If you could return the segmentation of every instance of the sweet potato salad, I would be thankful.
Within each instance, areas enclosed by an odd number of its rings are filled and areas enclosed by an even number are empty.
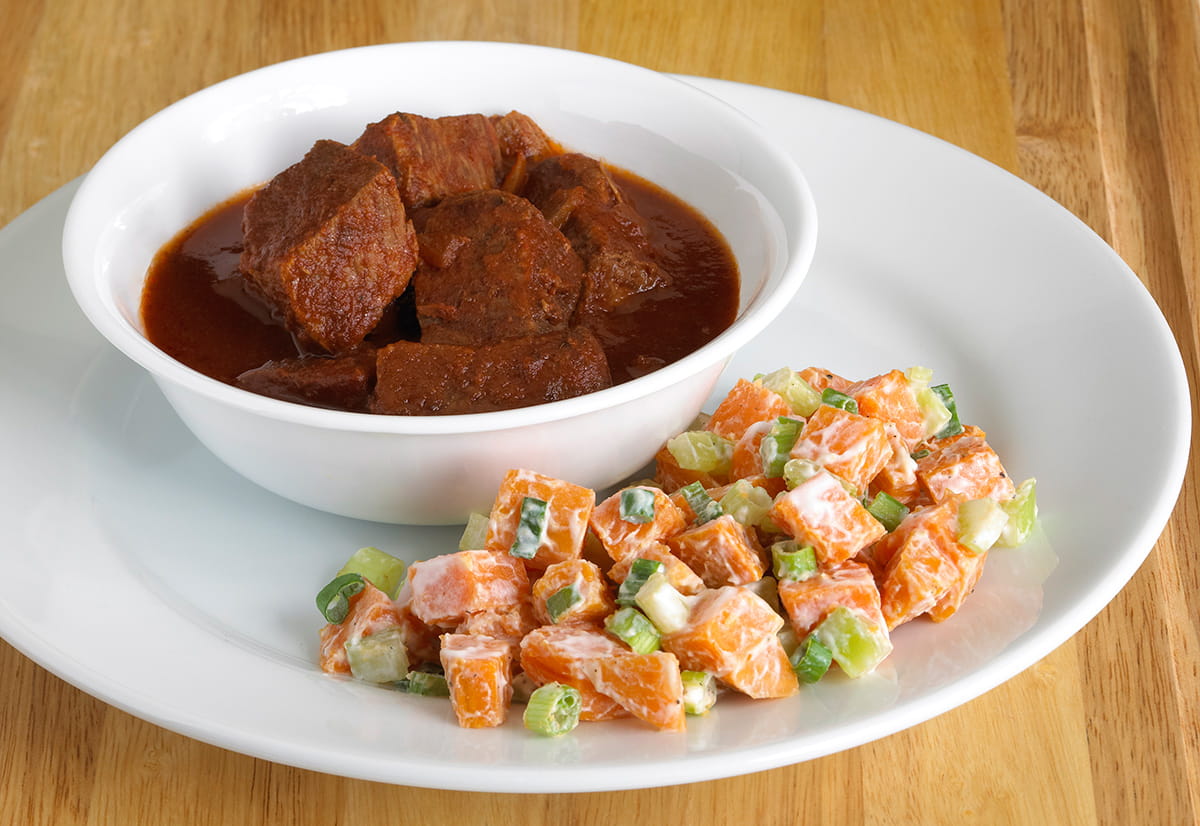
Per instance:
[[[855,382],[823,369],[783,369],[737,382],[712,414],[666,442],[655,458],[655,475],[598,500],[595,491],[527,469],[509,470],[489,515],[473,514],[457,550],[409,565],[372,547],[359,550],[316,598],[327,623],[320,631],[320,668],[413,693],[447,697],[461,727],[493,727],[504,723],[514,703],[524,704],[524,725],[540,734],[561,735],[580,722],[632,717],[663,731],[683,731],[688,715],[704,714],[727,691],[758,698],[785,698],[835,668],[852,680],[872,671],[892,652],[892,631],[921,617],[938,623],[952,617],[975,587],[992,548],[1019,546],[1031,532],[1037,511],[1033,478],[1015,486],[981,429],[961,423],[950,387],[931,384],[931,370],[910,367]]]

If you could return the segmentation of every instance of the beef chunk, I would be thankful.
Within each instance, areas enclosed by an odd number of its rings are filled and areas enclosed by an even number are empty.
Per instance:
[[[408,113],[395,113],[381,121],[369,125],[353,145],[354,149],[377,159],[391,171],[397,182],[402,199],[408,208],[431,205],[448,196],[496,187],[501,179],[502,160],[497,136],[490,120],[479,113],[432,119]]]
[[[365,411],[371,386],[374,379],[375,351],[365,351],[342,357],[301,357],[270,361],[261,366],[242,373],[236,379],[237,386],[255,393],[283,400],[336,409]]]
[[[496,189],[450,197],[436,206],[412,213],[420,248],[420,262],[413,283],[422,343],[479,346],[505,339],[565,330],[580,294],[583,267],[567,240],[531,204],[519,197]]]
[[[502,116],[491,116],[490,120],[496,133],[502,158],[501,180],[499,188],[509,192],[520,192],[524,185],[529,167],[534,164],[557,153],[557,147],[531,118],[518,111],[512,111]]]
[[[480,348],[400,341],[377,352],[377,380],[370,411],[377,413],[411,415],[462,414],[514,408],[560,400],[606,388],[612,384],[605,356],[594,334],[583,328],[574,328],[568,331],[508,340]]]
[[[250,285],[266,300],[304,347],[338,354],[358,345],[377,323],[386,307],[403,292],[416,266],[416,237],[390,173],[381,164],[336,142],[322,140],[298,163],[280,173],[246,203],[243,224],[245,243],[239,264]]]

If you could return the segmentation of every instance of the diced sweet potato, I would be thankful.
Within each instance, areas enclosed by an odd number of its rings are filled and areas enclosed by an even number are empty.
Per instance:
[[[595,564],[582,559],[569,559],[548,566],[543,574],[533,583],[533,613],[541,624],[581,622],[598,623],[614,610],[615,603],[603,574]],[[580,601],[566,610],[555,619],[550,616],[547,607],[547,600],[562,589],[574,585],[580,596]]]
[[[587,721],[611,719],[630,714],[618,702],[600,692],[594,687],[590,674],[594,662],[618,657],[631,652],[629,648],[597,627],[581,624],[544,625],[527,634],[521,644],[520,663],[525,673],[539,686],[553,681],[569,685],[580,691],[582,699],[581,720]]]
[[[944,439],[932,439],[924,445],[932,452],[917,461],[917,478],[935,503],[951,499],[966,500],[990,497],[1002,501],[1011,498],[1015,489],[998,456],[986,441],[986,434],[978,428],[967,425],[961,433]]]
[[[765,573],[767,565],[766,555],[753,533],[727,514],[691,528],[667,539],[672,552],[699,576],[709,588],[750,583],[761,579]]]
[[[686,564],[672,553],[665,543],[653,543],[642,547],[635,553],[627,556],[613,564],[608,572],[609,579],[619,584],[624,582],[634,561],[639,558],[645,558],[663,563],[664,567],[663,572],[670,584],[683,594],[692,595],[700,593],[705,587],[703,580]]]
[[[806,422],[791,452],[793,458],[810,460],[842,478],[861,491],[866,491],[869,484],[886,464],[892,453],[883,422],[827,405],[821,405]]]
[[[769,419],[751,425],[736,443],[732,454],[730,476],[733,480],[762,475],[764,470],[761,452],[761,446],[763,439],[770,431],[772,426],[776,419]]]
[[[444,634],[441,641],[440,658],[450,690],[450,700],[460,726],[470,728],[494,727],[502,724],[506,718],[512,695],[512,656],[509,642],[479,635]]]
[[[524,469],[513,469],[508,472],[501,483],[490,517],[486,542],[487,549],[508,554],[516,539],[523,501],[527,496],[547,502],[547,520],[544,540],[539,546],[533,558],[524,561],[527,568],[537,571],[544,570],[553,563],[579,557],[595,502],[595,493],[590,489]]]
[[[634,716],[661,730],[681,732],[687,729],[683,704],[683,689],[679,662],[674,655],[660,650],[643,655],[630,652],[614,658],[592,660],[590,667],[590,679],[596,690],[614,700]]]
[[[892,448],[892,454],[872,481],[869,489],[872,496],[881,491],[910,506],[915,502],[920,491],[920,487],[917,477],[917,464],[910,453],[907,445],[894,424],[889,422],[884,424],[888,441]]]
[[[955,560],[960,552],[957,546],[957,508],[955,502],[948,502],[911,513],[876,551],[876,561],[886,560],[880,590],[882,611],[889,630],[934,608],[963,574]]]
[[[400,634],[406,648],[411,667],[424,663],[434,663],[439,661],[440,631],[429,626],[416,616],[412,609],[413,594],[409,579],[407,577],[398,594],[395,603],[396,610],[400,620]]]
[[[485,550],[467,550],[435,557],[411,564],[407,583],[412,592],[411,606],[413,613],[423,622],[430,626],[451,628],[462,622],[470,613],[494,608],[513,607],[530,598],[530,587],[525,568],[521,561],[507,554]]]
[[[481,635],[504,641],[509,644],[515,661],[519,654],[519,645],[524,636],[540,624],[534,612],[531,600],[523,600],[516,605],[488,608],[478,611],[468,612],[464,619],[455,627],[455,633]]]
[[[779,394],[761,385],[740,378],[714,412],[707,425],[707,429],[735,442],[739,441],[748,429],[758,422],[773,421],[779,417],[791,415],[790,405]]]
[[[349,612],[343,622],[338,624],[328,623],[320,631],[320,654],[319,663],[322,670],[328,673],[347,674],[351,672],[345,649],[347,643],[402,624],[392,599],[366,580],[364,589],[350,598]]]
[[[829,472],[822,471],[778,498],[768,515],[782,529],[803,544],[811,545],[821,565],[827,566],[836,564],[852,557],[888,532]]]
[[[859,414],[894,424],[909,450],[924,439],[924,417],[909,380],[903,371],[895,370],[854,384],[845,392],[856,400]]]
[[[823,368],[809,367],[798,372],[798,375],[819,392],[829,388],[846,394],[855,383]]]
[[[619,561],[637,553],[645,547],[661,541],[681,531],[686,525],[683,514],[670,497],[660,489],[647,486],[634,486],[654,494],[654,516],[650,522],[632,522],[621,518],[621,506],[622,492],[618,491],[596,507],[590,518],[591,529],[614,561]]]
[[[853,560],[847,560],[841,563],[821,569],[817,574],[804,580],[779,580],[778,585],[779,597],[797,634],[803,638],[825,619],[833,608],[840,605],[855,610],[881,628],[885,627],[878,588],[870,570],[866,565]]]

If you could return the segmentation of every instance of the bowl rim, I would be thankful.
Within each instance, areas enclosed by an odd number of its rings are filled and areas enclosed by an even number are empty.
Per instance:
[[[487,41],[445,40],[378,44],[316,53],[270,64],[235,75],[182,97],[137,124],[107,149],[85,176],[68,209],[62,237],[62,253],[69,287],[85,316],[109,342],[150,373],[157,382],[165,381],[218,403],[273,420],[329,430],[402,435],[436,435],[507,430],[574,418],[634,402],[680,383],[729,358],[768,325],[788,305],[806,277],[814,257],[818,228],[817,208],[809,184],[793,158],[754,119],[714,95],[672,75],[600,55],[540,45]],[[795,225],[784,225],[786,258],[776,287],[744,307],[729,327],[696,350],[648,374],[602,390],[563,400],[491,412],[426,416],[395,416],[315,407],[259,395],[212,378],[167,355],[106,302],[95,274],[92,237],[85,232],[83,213],[115,156],[162,120],[230,89],[276,73],[283,73],[298,64],[315,65],[319,62],[433,48],[510,53],[541,53],[552,57],[653,76],[689,97],[722,112],[728,122],[756,142],[755,151],[761,153],[787,182],[796,215]]]

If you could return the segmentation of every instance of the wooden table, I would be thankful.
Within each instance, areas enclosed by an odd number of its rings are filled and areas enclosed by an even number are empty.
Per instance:
[[[84,171],[125,131],[166,104],[232,74],[312,52],[386,41],[468,39],[523,41],[598,53],[662,70],[732,79],[817,96],[894,119],[939,136],[1015,172],[1063,203],[1115,247],[1159,301],[1182,349],[1193,388],[1198,347],[1194,308],[1200,284],[1200,9],[1193,0],[813,0],[805,2],[578,2],[348,0],[326,6],[288,2],[187,3],[159,0],[0,0],[0,226]],[[1194,454],[1181,498],[1164,536],[1128,587],[1082,632],[1034,667],[989,694],[909,731],[822,760],[735,779],[639,792],[546,796],[459,794],[351,781],[267,763],[195,742],[136,719],[69,687],[0,642],[0,824],[115,823],[493,823],[872,823],[1189,824],[1200,819],[1200,503]]]

